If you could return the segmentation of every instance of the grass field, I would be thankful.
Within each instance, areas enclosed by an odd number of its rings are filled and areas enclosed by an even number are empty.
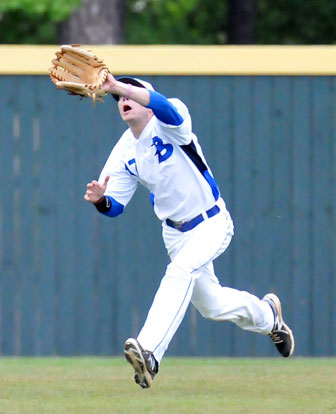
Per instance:
[[[0,358],[0,414],[159,414],[163,413],[176,414],[215,414],[219,413],[248,414],[336,414],[336,359],[318,358],[267,359],[189,358],[165,358],[151,389],[143,390],[133,382],[132,368],[121,358],[86,358]]]

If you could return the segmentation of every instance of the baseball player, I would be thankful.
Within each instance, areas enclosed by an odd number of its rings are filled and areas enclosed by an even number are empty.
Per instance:
[[[213,260],[226,250],[234,233],[232,221],[213,175],[204,157],[196,135],[192,131],[191,117],[185,104],[178,99],[168,99],[158,92],[146,81],[130,77],[116,78],[109,73],[103,88],[117,100],[121,117],[129,127],[122,135],[109,156],[99,178],[87,184],[85,199],[93,204],[99,212],[109,217],[115,217],[121,214],[133,195],[139,182],[148,189],[155,213],[162,223],[163,239],[171,261],[167,267],[144,324],[137,338],[127,338],[124,347],[124,355],[133,368],[135,382],[143,388],[150,388],[164,354],[181,322],[190,302],[207,319],[219,321],[231,321],[243,329],[270,336],[280,354],[284,357],[292,356],[294,349],[294,338],[291,330],[284,322],[279,298],[273,293],[266,294],[262,300],[247,292],[221,286],[214,272]]]

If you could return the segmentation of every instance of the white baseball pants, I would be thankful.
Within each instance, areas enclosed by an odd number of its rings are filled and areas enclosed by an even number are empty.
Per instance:
[[[166,247],[171,258],[171,262],[167,267],[166,272],[158,289],[144,325],[137,339],[143,348],[152,352],[159,364],[172,338],[182,321],[190,301],[205,318],[218,321],[229,321],[233,322],[243,329],[263,334],[267,334],[273,329],[274,317],[270,306],[255,296],[243,291],[221,286],[215,274],[212,261],[226,250],[233,235],[233,223],[222,199],[217,202],[221,210],[217,215],[205,220],[193,229],[184,233],[163,224],[163,236]]]

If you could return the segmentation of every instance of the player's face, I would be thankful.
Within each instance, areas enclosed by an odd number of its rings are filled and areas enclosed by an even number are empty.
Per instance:
[[[144,120],[148,118],[149,114],[153,113],[147,108],[130,99],[126,99],[125,97],[121,97],[118,102],[118,106],[121,117],[126,123],[139,121],[143,122]]]

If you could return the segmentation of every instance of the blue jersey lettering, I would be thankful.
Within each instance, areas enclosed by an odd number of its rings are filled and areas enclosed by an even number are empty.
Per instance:
[[[157,150],[155,154],[156,155],[158,155],[159,163],[160,163],[166,160],[172,155],[173,151],[173,146],[170,144],[164,144],[162,140],[158,137],[157,136],[152,139],[153,141],[152,147],[154,145],[155,145]]]

